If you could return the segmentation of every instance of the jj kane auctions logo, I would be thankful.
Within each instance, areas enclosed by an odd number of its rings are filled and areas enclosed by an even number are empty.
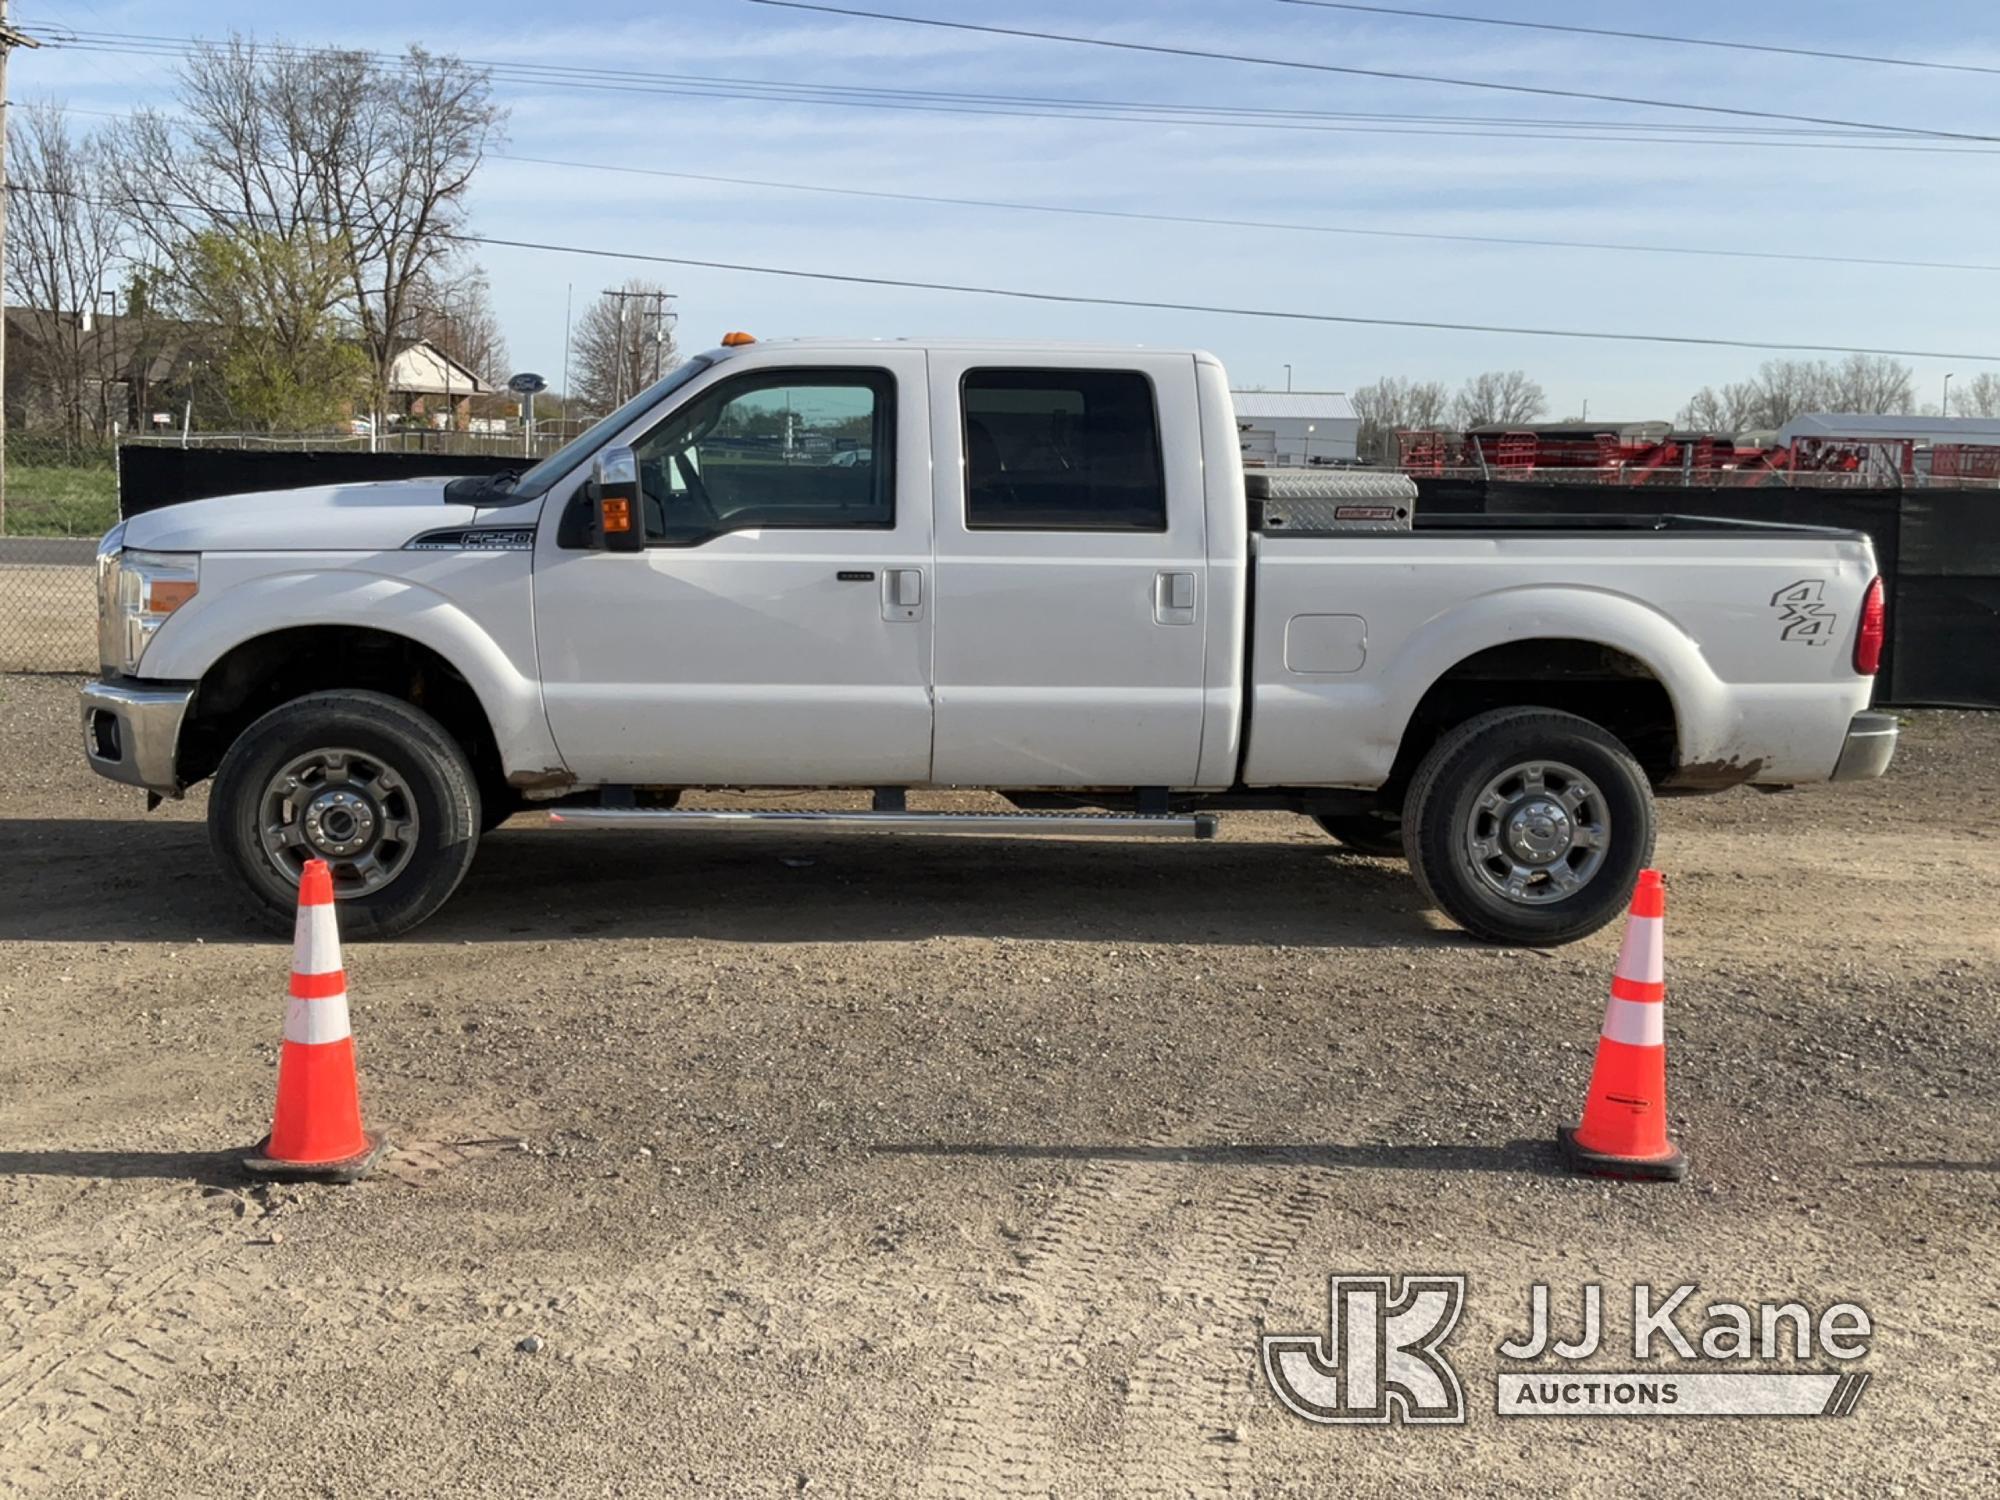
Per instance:
[[[1547,1284],[1530,1287],[1527,1330],[1498,1345],[1502,1360],[1536,1368],[1500,1370],[1494,1404],[1499,1416],[1576,1415],[1845,1416],[1853,1411],[1871,1377],[1854,1371],[1743,1369],[1745,1364],[1816,1360],[1855,1361],[1866,1357],[1873,1331],[1868,1312],[1853,1302],[1836,1302],[1817,1315],[1801,1302],[1710,1302],[1696,1322],[1692,1283],[1662,1295],[1645,1283],[1632,1288],[1629,1349],[1638,1370],[1567,1369],[1607,1348],[1604,1290],[1595,1282],[1582,1287],[1580,1318],[1570,1339],[1555,1330]],[[1281,1403],[1304,1420],[1324,1424],[1381,1423],[1464,1424],[1468,1408],[1459,1375],[1443,1351],[1463,1312],[1468,1279],[1462,1275],[1404,1275],[1335,1275],[1329,1278],[1329,1333],[1270,1335],[1262,1340],[1263,1372]],[[1672,1355],[1673,1365],[1645,1363]]]

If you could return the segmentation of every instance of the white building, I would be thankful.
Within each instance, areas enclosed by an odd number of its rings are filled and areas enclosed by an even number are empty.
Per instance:
[[[1986,446],[2000,445],[2000,418],[1915,416],[1829,413],[1807,413],[1795,417],[1778,431],[1773,444],[1783,448],[1802,438],[1857,441],[1912,442],[1920,446],[1959,444]]]
[[[1236,391],[1232,393],[1244,462],[1250,465],[1289,467],[1356,460],[1360,420],[1346,394],[1338,392],[1294,392]]]

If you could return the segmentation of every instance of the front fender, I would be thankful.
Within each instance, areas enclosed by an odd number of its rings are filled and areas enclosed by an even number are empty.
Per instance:
[[[139,663],[144,678],[197,682],[228,652],[258,637],[296,628],[354,626],[402,636],[435,651],[464,677],[484,708],[508,773],[544,773],[563,764],[548,727],[535,667],[529,573],[525,555],[435,554],[412,562],[413,554],[396,553],[396,573],[361,558],[302,561],[292,558],[277,566],[239,554],[205,554],[200,593],[164,624]]]

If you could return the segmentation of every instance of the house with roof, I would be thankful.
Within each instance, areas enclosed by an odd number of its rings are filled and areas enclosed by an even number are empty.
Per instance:
[[[149,315],[138,317],[12,307],[7,308],[6,409],[10,429],[59,429],[75,420],[84,432],[107,437],[114,425],[127,432],[180,424],[182,406],[220,356],[219,330],[206,325]],[[499,389],[425,337],[405,340],[390,363],[387,424],[470,430],[475,398],[493,397]]]

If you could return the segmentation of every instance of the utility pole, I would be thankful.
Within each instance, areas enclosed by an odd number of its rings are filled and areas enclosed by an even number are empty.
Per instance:
[[[637,314],[640,341],[645,339],[646,320],[651,319],[653,349],[652,380],[657,381],[663,373],[664,352],[674,315],[668,311],[667,304],[676,295],[668,292],[639,291],[623,288],[605,289],[602,295],[617,301],[617,358],[614,369],[614,408],[623,402],[627,393],[624,388],[628,354],[636,350],[639,357],[630,360],[635,389],[629,394],[637,394],[637,384],[644,376],[644,351],[642,345],[628,347],[626,336],[626,302],[631,299],[651,304],[650,309],[642,307]]]
[[[11,25],[8,16],[8,0],[0,0],[0,537],[6,534],[6,509],[5,340],[6,326],[5,285],[5,243],[7,190],[7,62],[15,47],[37,48],[40,44]]]
[[[571,347],[573,282],[566,284],[565,313],[561,389],[563,404],[564,436],[568,435],[567,423],[574,396],[571,384]]]

